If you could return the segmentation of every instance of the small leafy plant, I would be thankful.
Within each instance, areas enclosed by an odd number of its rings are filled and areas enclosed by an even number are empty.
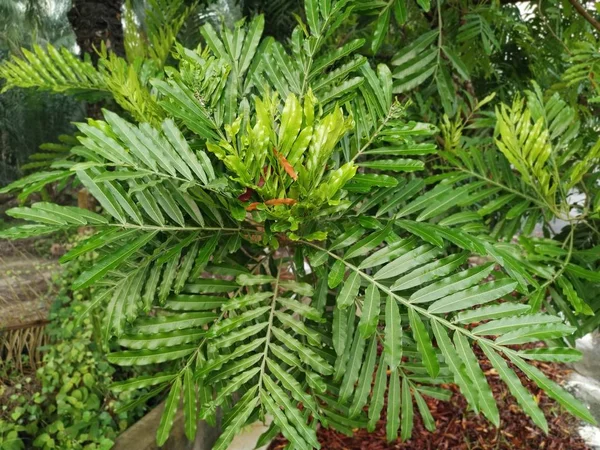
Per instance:
[[[50,321],[45,330],[49,339],[49,344],[43,348],[43,364],[34,374],[24,375],[3,363],[2,378],[10,382],[3,384],[1,391],[2,406],[0,413],[0,448],[4,450],[43,449],[88,450],[106,450],[111,449],[118,434],[141,417],[145,413],[144,391],[110,391],[109,386],[124,376],[147,374],[152,372],[146,368],[116,368],[107,361],[106,350],[95,337],[101,320],[90,315],[77,322],[76,315],[87,306],[91,300],[87,290],[74,294],[70,284],[86,265],[83,261],[91,257],[89,253],[66,267],[59,281],[59,292],[52,306],[49,317]]]
[[[3,238],[18,238],[85,226],[93,227],[97,233],[67,253],[63,262],[94,251],[101,257],[72,283],[75,289],[94,288],[89,312],[104,304],[102,340],[121,346],[107,358],[120,366],[155,365],[159,373],[127,379],[112,386],[118,391],[149,389],[149,396],[169,391],[157,436],[159,446],[166,441],[182,398],[187,436],[194,439],[198,417],[214,424],[218,407],[224,408],[223,431],[214,448],[225,449],[243,425],[272,415],[273,425],[263,440],[280,432],[298,449],[320,448],[315,433],[319,425],[350,433],[359,426],[373,429],[380,418],[387,391],[387,439],[410,439],[416,412],[431,431],[436,425],[423,396],[447,398],[443,383],[456,383],[471,408],[499,426],[499,411],[472,346],[482,350],[523,409],[542,430],[548,431],[546,419],[514,371],[519,370],[571,413],[593,423],[588,409],[527,361],[573,361],[580,353],[560,343],[577,329],[558,315],[539,312],[549,290],[559,285],[576,315],[594,314],[571,280],[599,281],[584,259],[577,265],[572,250],[578,224],[572,222],[567,253],[550,240],[525,237],[519,246],[503,240],[524,223],[531,227],[551,214],[563,214],[569,189],[588,183],[583,177],[597,164],[599,146],[582,150],[587,156],[578,162],[565,156],[559,164],[568,179],[558,176],[555,153],[570,142],[569,131],[552,122],[560,97],[551,105],[532,92],[511,106],[499,104],[490,140],[495,147],[485,154],[461,136],[471,118],[442,119],[443,149],[435,145],[436,126],[407,119],[407,103],[400,103],[393,93],[409,89],[384,63],[374,68],[357,52],[365,40],[353,40],[333,49],[328,43],[353,10],[349,1],[306,0],[306,21],[295,28],[287,46],[263,36],[263,16],[218,32],[209,24],[200,29],[207,46],[191,50],[174,43],[173,54],[178,64],[139,79],[125,60],[104,54],[99,70],[48,47],[1,65],[8,87],[21,85],[59,91],[92,89],[112,92],[124,114],[104,110],[104,119],[79,124],[78,141],[45,171],[32,174],[2,190],[34,192],[48,183],[76,177],[102,205],[100,213],[42,202],[8,211],[13,217],[34,222],[2,231]],[[519,350],[512,345],[549,340],[550,346]],[[397,66],[418,56],[409,47],[394,61]],[[126,84],[106,82],[119,71],[130,74]],[[582,217],[594,219],[598,205],[586,205]],[[493,99],[491,95],[472,107],[473,115]],[[527,261],[521,248],[541,253]],[[470,256],[480,256],[483,264],[470,265]],[[427,46],[433,41],[428,34],[420,44]]]

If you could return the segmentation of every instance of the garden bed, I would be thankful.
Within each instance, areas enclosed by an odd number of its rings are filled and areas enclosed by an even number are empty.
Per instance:
[[[453,397],[448,402],[425,397],[436,423],[436,429],[433,433],[426,430],[419,415],[415,420],[412,438],[405,442],[397,441],[389,443],[386,439],[385,419],[380,420],[375,431],[371,433],[363,429],[355,430],[354,436],[350,437],[330,429],[321,428],[317,434],[322,449],[333,450],[378,450],[391,449],[414,450],[535,450],[585,450],[590,449],[578,434],[579,420],[568,414],[534,384],[516,371],[521,380],[534,395],[537,402],[548,419],[549,434],[545,435],[522,411],[483,353],[479,351],[477,355],[496,399],[500,413],[501,422],[499,428],[495,428],[482,416],[467,410],[467,404],[455,385],[443,385],[453,391]],[[551,379],[561,384],[567,379],[571,370],[564,365],[537,362],[533,363]],[[282,450],[288,442],[281,436],[278,436],[272,443],[268,450]]]

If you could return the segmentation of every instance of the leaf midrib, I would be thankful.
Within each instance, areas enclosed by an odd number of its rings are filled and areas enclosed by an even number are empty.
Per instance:
[[[430,313],[426,310],[411,303],[408,300],[392,291],[386,286],[377,281],[369,275],[363,272],[357,267],[327,249],[308,241],[300,241],[304,244],[327,253],[335,259],[341,262],[350,269],[356,272],[370,283],[375,285],[382,291],[386,293],[408,308],[410,308],[421,315],[437,322],[449,329],[459,332],[473,340],[478,342],[482,342],[495,349],[504,353],[515,353],[489,339],[475,335],[463,328],[455,325],[447,320]]]

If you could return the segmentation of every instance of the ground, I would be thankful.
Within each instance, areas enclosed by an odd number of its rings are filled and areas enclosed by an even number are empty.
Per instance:
[[[548,421],[550,431],[547,436],[523,413],[487,359],[478,351],[483,370],[493,390],[501,416],[501,423],[498,430],[481,416],[466,410],[466,402],[453,385],[443,386],[453,390],[454,394],[449,402],[426,398],[432,414],[436,421],[436,431],[432,433],[425,429],[419,416],[415,421],[412,438],[405,442],[398,441],[389,443],[386,441],[385,420],[381,420],[373,433],[356,429],[353,437],[349,437],[337,432],[323,428],[318,431],[318,437],[323,450],[507,450],[585,450],[590,449],[579,436],[577,431],[580,421],[566,413],[557,403],[550,399],[533,383],[527,380],[516,370],[521,379],[535,396]],[[534,364],[555,381],[562,383],[569,377],[570,369],[561,364],[538,363]],[[280,436],[272,442],[269,450],[282,450],[287,442]]]

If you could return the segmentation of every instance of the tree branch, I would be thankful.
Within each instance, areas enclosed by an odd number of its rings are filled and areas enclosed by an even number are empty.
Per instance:
[[[577,0],[569,0],[569,1],[582,17],[583,17],[598,31],[600,31],[600,22],[599,22],[593,17],[591,15]]]

